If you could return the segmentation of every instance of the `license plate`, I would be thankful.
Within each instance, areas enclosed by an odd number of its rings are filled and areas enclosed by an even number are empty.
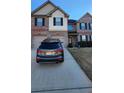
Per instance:
[[[46,52],[46,55],[54,55],[54,52]]]

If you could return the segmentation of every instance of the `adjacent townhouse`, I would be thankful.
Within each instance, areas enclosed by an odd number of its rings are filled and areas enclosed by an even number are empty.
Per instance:
[[[92,16],[88,13],[87,13],[77,21],[77,28],[78,38],[78,42],[83,41],[92,41]]]
[[[92,41],[92,17],[90,13],[87,13],[81,17],[78,21],[71,19],[68,20],[68,39],[69,45],[73,46],[71,47],[78,46],[76,45],[80,43],[77,42],[83,42],[81,41],[87,42]]]
[[[46,38],[56,38],[60,39],[63,43],[64,46],[66,47],[68,44],[68,19],[69,15],[63,10],[59,7],[54,4],[50,1],[49,0],[43,4],[33,11],[32,10],[31,17],[31,32],[32,38],[31,40],[32,44],[32,48],[38,48],[38,47],[42,41]]]

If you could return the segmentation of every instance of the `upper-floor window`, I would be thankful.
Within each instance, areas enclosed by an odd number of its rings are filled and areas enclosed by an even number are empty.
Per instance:
[[[80,30],[84,30],[85,28],[85,23],[80,23]]]
[[[92,30],[92,23],[80,23],[80,30]]]
[[[54,17],[53,21],[54,19],[53,24],[55,26],[63,26],[63,18],[61,17]]]
[[[74,30],[74,26],[70,24],[68,26],[68,31],[73,31]]]
[[[44,26],[45,24],[45,19],[43,18],[35,18],[35,26]]]

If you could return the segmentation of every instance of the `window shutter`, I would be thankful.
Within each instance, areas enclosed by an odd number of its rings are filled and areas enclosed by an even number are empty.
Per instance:
[[[90,41],[92,41],[92,38],[90,34]]]
[[[91,30],[91,26],[89,22],[89,30]]]
[[[82,29],[81,24],[80,22],[80,31]]]
[[[43,18],[43,22],[42,26],[45,26],[45,18]]]
[[[54,16],[53,23],[55,27],[56,24],[56,18]]]
[[[87,31],[87,23],[85,23],[85,28]]]
[[[86,35],[86,41],[88,41],[88,35]]]
[[[80,41],[82,41],[82,35],[80,35]]]
[[[37,18],[35,18],[35,26],[37,26]]]
[[[61,18],[61,26],[63,26],[63,18]]]

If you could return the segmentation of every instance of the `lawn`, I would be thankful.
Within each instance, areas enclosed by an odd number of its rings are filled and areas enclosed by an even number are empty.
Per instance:
[[[68,48],[68,49],[77,62],[84,71],[90,80],[92,80],[92,48]]]

